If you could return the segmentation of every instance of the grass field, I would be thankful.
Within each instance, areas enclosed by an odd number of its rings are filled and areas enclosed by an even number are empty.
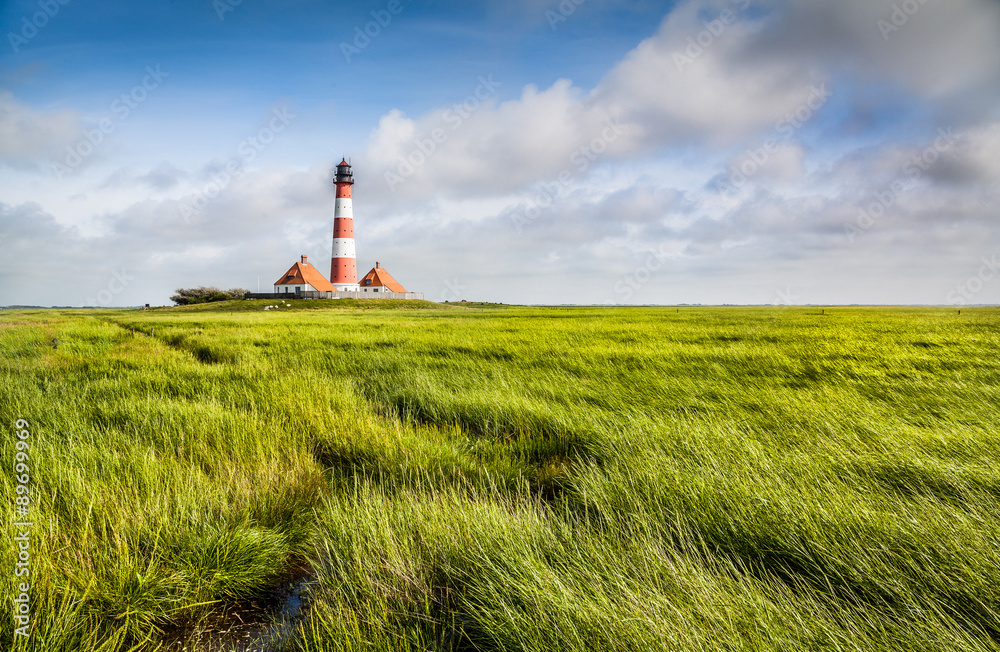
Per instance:
[[[197,621],[226,601],[252,598],[305,566],[311,579],[310,608],[271,640],[273,649],[512,651],[775,650],[1000,650],[1000,310],[990,309],[820,308],[549,308],[425,306],[408,310],[370,308],[263,310],[250,302],[156,311],[5,311],[0,314],[0,415],[8,523],[14,520],[15,420],[28,421],[32,495],[30,637],[15,636],[11,617],[0,620],[0,648],[38,651],[155,650],[179,624]],[[16,545],[11,534],[2,541],[4,610],[14,611]]]

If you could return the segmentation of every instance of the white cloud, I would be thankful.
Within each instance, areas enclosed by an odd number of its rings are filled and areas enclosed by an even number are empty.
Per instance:
[[[608,118],[621,122],[614,139],[600,144],[602,160],[613,160],[677,146],[724,147],[752,141],[771,131],[827,82],[833,95],[854,93],[850,82],[839,84],[847,74],[869,81],[901,85],[955,113],[947,124],[981,120],[968,105],[949,104],[950,98],[998,97],[1000,85],[1000,5],[979,0],[916,4],[920,8],[885,40],[877,21],[893,19],[893,1],[825,3],[796,0],[755,2],[684,2],[667,16],[656,35],[643,41],[588,94],[561,79],[544,91],[527,85],[519,98],[495,105],[486,100],[458,124],[446,121],[447,106],[410,119],[396,110],[383,116],[372,134],[364,161],[399,198],[508,193],[572,168],[571,155],[603,135]],[[792,143],[773,162],[771,173],[791,179],[805,154]],[[434,129],[443,129],[444,142],[430,142]],[[397,174],[398,183],[385,182],[386,173]]]
[[[870,79],[900,83],[921,95],[941,101],[958,97],[968,103],[971,95],[997,97],[1000,78],[1000,4],[989,0],[951,0],[944,2],[929,0],[860,0],[834,3],[803,0],[766,2],[775,9],[774,18],[745,52],[754,64],[773,59],[793,57],[811,65],[830,66],[839,64],[850,68],[851,73]]]
[[[786,113],[795,109],[810,95],[810,86],[824,81],[825,73],[802,64],[800,59],[786,58],[750,65],[742,61],[742,52],[761,37],[759,22],[742,15],[735,4],[721,5],[730,17],[723,23],[722,14],[715,14],[711,21],[704,20],[705,6],[689,2],[677,8],[664,22],[658,34],[644,41],[608,74],[593,94],[593,101],[603,106],[606,112],[621,116],[636,127],[634,146],[696,141],[702,143],[727,145],[770,128]]]
[[[0,90],[0,160],[14,166],[37,165],[47,163],[55,157],[59,156],[68,144],[80,135],[81,129],[78,112],[65,109],[53,112],[42,112],[15,100],[13,94],[5,90]]]

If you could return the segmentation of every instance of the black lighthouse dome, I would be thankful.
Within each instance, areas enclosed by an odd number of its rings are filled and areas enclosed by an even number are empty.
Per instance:
[[[354,184],[351,166],[346,161],[346,159],[343,159],[337,166],[335,178],[335,183],[347,183]]]

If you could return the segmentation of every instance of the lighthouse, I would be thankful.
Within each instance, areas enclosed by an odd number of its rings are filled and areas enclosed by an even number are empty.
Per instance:
[[[333,180],[336,190],[331,267],[329,282],[323,277],[321,272],[307,262],[307,256],[303,254],[299,263],[295,263],[274,285],[274,293],[251,293],[248,297],[259,299],[337,299],[347,297],[359,299],[423,299],[423,292],[409,292],[401,285],[377,261],[373,269],[359,280],[357,271],[353,221],[352,192],[351,187],[354,183],[351,165],[344,158],[337,166]]]
[[[334,181],[336,191],[332,255],[330,281],[337,291],[348,291],[357,292],[359,287],[356,264],[351,187],[354,182],[351,168],[345,158],[337,166]]]

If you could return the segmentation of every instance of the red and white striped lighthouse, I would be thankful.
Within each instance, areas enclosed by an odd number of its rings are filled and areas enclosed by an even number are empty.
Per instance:
[[[356,263],[351,188],[354,182],[351,166],[343,159],[338,165],[334,179],[336,191],[333,240],[330,281],[338,291],[359,291]]]

